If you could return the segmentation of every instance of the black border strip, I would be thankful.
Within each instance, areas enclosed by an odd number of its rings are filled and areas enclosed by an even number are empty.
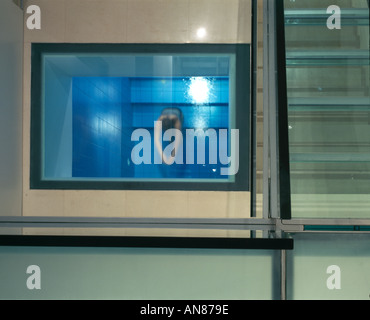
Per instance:
[[[285,27],[284,10],[284,0],[278,0],[276,3],[276,24],[275,28],[276,32],[276,46],[277,80],[276,84],[277,88],[278,123],[278,130],[279,138],[278,142],[279,154],[279,186],[280,208],[280,219],[291,219],[291,199],[290,176],[289,144],[288,123],[288,113],[287,90],[286,59]]]
[[[276,239],[252,238],[202,238],[180,237],[130,237],[108,236],[50,236],[42,235],[38,236],[34,235],[0,235],[0,246],[15,246],[38,247],[119,247],[142,248],[173,248],[196,249],[239,249],[262,250],[293,250],[293,239],[288,238]]]
[[[254,89],[251,82],[250,62],[251,62],[250,44],[118,44],[85,44],[63,43],[32,43],[31,92],[31,132],[30,161],[30,189],[101,190],[180,190],[203,191],[249,191],[251,183],[250,170],[252,156],[250,148],[251,109],[250,96]],[[143,182],[137,181],[128,182],[122,181],[56,181],[42,180],[42,149],[41,145],[42,139],[42,132],[41,128],[42,122],[41,106],[42,98],[42,54],[53,53],[87,53],[146,53],[150,54],[161,53],[232,53],[236,55],[236,127],[239,131],[239,169],[234,182],[153,182],[147,181]]]

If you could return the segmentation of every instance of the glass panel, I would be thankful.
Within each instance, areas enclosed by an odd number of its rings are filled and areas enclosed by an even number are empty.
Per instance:
[[[369,248],[370,234],[319,234],[296,234],[293,236],[294,240],[294,251],[287,251],[287,298],[290,300],[369,300],[370,274],[370,253]]]
[[[276,299],[279,290],[275,285],[273,270],[275,253],[270,250],[209,250],[179,249],[93,248],[0,247],[0,282],[0,299],[82,299],[159,300],[163,299],[176,300],[232,300],[259,299],[263,300]],[[41,276],[41,290],[29,290],[26,285],[27,277],[26,270],[29,265],[39,265]]]
[[[286,40],[288,108],[292,204],[292,218],[360,218],[369,217],[370,195],[370,88],[369,17],[368,1],[342,1],[338,4],[341,10],[341,29],[331,29],[327,27],[328,18],[334,14],[325,12],[333,1],[285,1],[285,34]]]
[[[44,76],[43,136],[43,180],[147,180],[166,179],[202,181],[230,181],[234,175],[228,176],[225,171],[229,163],[225,162],[230,152],[230,129],[235,126],[234,83],[235,55],[202,54],[102,55],[45,54],[43,58]]]

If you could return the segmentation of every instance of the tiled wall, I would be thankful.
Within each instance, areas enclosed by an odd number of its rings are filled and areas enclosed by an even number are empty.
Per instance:
[[[95,42],[130,43],[192,43],[197,42],[220,43],[250,43],[251,36],[250,27],[251,0],[103,0],[25,0],[25,7],[32,4],[39,5],[41,9],[42,23],[42,30],[25,30],[25,42],[75,42],[91,43]],[[206,28],[207,34],[205,38],[199,38],[196,31],[200,28]]]
[[[99,78],[83,77],[83,78],[73,78],[73,168],[72,177],[121,177],[121,157],[122,147],[121,140],[122,124],[123,118],[122,111],[130,108],[122,108],[124,95],[122,94],[123,78]]]
[[[40,6],[42,19],[41,30],[28,30],[25,26],[24,49],[24,73],[23,182],[23,216],[75,216],[154,217],[159,215],[163,217],[224,217],[244,218],[250,216],[250,192],[135,191],[125,190],[119,191],[29,190],[30,120],[30,77],[31,71],[30,60],[31,42],[104,43],[250,43],[251,35],[251,0],[77,0],[27,0],[24,7],[35,4]],[[206,36],[201,38],[196,34],[200,27],[206,29]],[[25,21],[27,15],[25,10]]]
[[[152,154],[152,164],[132,165],[131,155],[135,142],[131,142],[131,133],[138,128],[146,128],[154,136],[153,129],[154,123],[166,106],[176,106],[182,110],[184,118],[183,129],[183,159],[186,159],[186,129],[209,128],[214,129],[217,135],[219,129],[229,128],[229,82],[227,77],[208,79],[211,83],[209,103],[201,106],[193,104],[192,99],[186,94],[190,82],[190,78],[170,78],[166,79],[148,78],[106,77],[75,77],[70,81],[72,89],[67,92],[66,96],[55,100],[54,90],[47,90],[52,96],[53,102],[48,103],[53,108],[47,108],[48,124],[46,140],[52,142],[47,145],[46,155],[52,154],[57,159],[46,157],[45,165],[46,177],[60,178],[59,174],[69,170],[69,175],[61,177],[122,178],[166,178],[168,174],[173,173],[167,178],[218,178],[227,179],[220,175],[221,164],[204,166],[195,164],[174,165],[170,167],[153,164],[154,158]],[[68,118],[56,112],[56,105],[60,100],[63,105],[66,100],[72,100],[72,111]],[[60,138],[59,128],[69,124],[72,129],[73,137]],[[64,163],[65,170],[49,168],[48,162],[55,164]],[[208,138],[206,139],[205,152],[205,158],[208,164],[209,154]],[[197,151],[195,147],[194,155],[197,160]],[[70,152],[66,150],[65,145],[69,145]],[[72,169],[67,169],[72,161]],[[218,144],[219,137],[214,142]],[[60,121],[61,125],[56,126]]]
[[[157,119],[166,104],[170,106],[178,106],[182,111],[184,115],[184,128],[197,128],[197,119],[203,119],[202,128],[228,128],[229,100],[229,82],[227,78],[212,78],[212,89],[210,89],[209,99],[207,105],[200,105],[192,104],[192,99],[185,94],[188,90],[190,80],[181,78],[170,80],[155,80],[148,78],[135,78],[131,80],[131,103],[133,104],[134,112],[133,126],[139,128],[148,128],[153,127],[153,121]]]

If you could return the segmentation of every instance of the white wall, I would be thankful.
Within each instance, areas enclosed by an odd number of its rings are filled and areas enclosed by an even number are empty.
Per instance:
[[[23,80],[22,75],[23,51],[23,11],[10,0],[0,2],[0,115],[0,212],[0,216],[12,216],[21,215],[22,191],[22,87]]]
[[[118,191],[80,190],[29,190],[30,116],[30,102],[31,42],[79,43],[251,43],[251,0],[100,0],[27,0],[25,6],[36,4],[41,8],[41,30],[29,30],[25,27],[24,60],[24,94],[23,161],[24,169],[23,216],[79,216],[130,217],[157,217],[159,212],[161,217],[186,218],[248,218],[250,214],[250,192],[210,192],[172,191],[142,191],[122,190]],[[203,39],[197,37],[197,30],[202,27],[208,31]]]

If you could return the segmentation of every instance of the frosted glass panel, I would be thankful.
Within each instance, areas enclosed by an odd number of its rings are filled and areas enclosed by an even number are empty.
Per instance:
[[[209,300],[216,299],[226,300],[231,299],[241,300],[246,299],[275,299],[279,289],[274,287],[273,270],[274,253],[270,251],[208,250],[172,249],[82,248],[70,248],[0,247],[0,280],[2,284],[0,288],[0,299],[140,299],[176,299],[190,300],[199,299]],[[41,290],[28,290],[26,284],[27,277],[26,270],[29,265],[36,265],[40,267],[41,273]]]
[[[288,288],[287,286],[288,299],[295,300],[307,299],[318,300],[368,300],[370,291],[370,252],[369,248],[370,234],[314,234],[306,235],[294,235],[294,251],[288,251],[287,278]]]

